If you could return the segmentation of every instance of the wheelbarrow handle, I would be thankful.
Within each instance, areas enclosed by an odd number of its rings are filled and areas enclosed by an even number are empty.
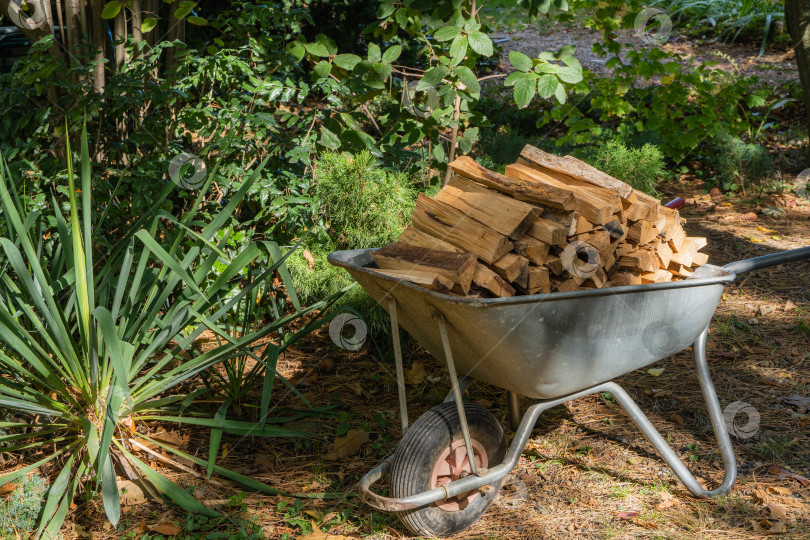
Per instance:
[[[771,266],[803,260],[810,259],[810,247],[800,248],[748,259],[738,261],[725,265],[723,268],[735,274],[765,268]]]

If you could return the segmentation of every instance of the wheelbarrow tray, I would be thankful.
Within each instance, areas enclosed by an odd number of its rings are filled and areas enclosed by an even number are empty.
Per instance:
[[[333,252],[329,256],[329,263],[342,267],[379,303],[388,296],[396,301],[398,322],[437,360],[445,362],[441,338],[432,318],[438,313],[445,319],[455,364],[459,373],[533,399],[553,399],[583,390],[651,364],[691,345],[708,325],[721,298],[725,283],[733,281],[735,274],[723,268],[705,264],[692,278],[673,282],[489,299],[469,298],[440,293],[376,272],[370,249]]]

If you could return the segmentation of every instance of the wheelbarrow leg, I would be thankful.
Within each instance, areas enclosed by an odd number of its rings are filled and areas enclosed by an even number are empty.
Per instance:
[[[520,422],[520,411],[519,394],[508,390],[509,419],[510,427],[513,432],[517,432]]]
[[[705,350],[708,327],[698,338],[693,347],[697,374],[715,433],[722,455],[725,467],[725,476],[720,486],[712,491],[703,488],[625,390],[615,383],[606,383],[611,394],[625,409],[647,438],[661,455],[676,475],[692,494],[707,498],[728,493],[735,482],[737,473],[737,465],[725,420],[713,385],[706,361]]]

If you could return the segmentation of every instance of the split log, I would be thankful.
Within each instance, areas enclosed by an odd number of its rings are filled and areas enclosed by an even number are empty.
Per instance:
[[[536,185],[565,190],[573,194],[576,201],[576,209],[579,214],[595,224],[603,224],[612,221],[613,205],[603,201],[600,197],[596,196],[585,190],[569,190],[569,186],[540,171],[521,164],[506,165],[506,175],[512,178],[532,182]]]
[[[506,194],[518,200],[539,204],[563,210],[574,210],[576,203],[573,193],[569,190],[508,177],[488,170],[467,156],[461,156],[448,165],[457,173],[481,184]]]
[[[412,226],[408,226],[401,234],[397,241],[404,244],[442,251],[464,252],[464,250],[454,245],[434,237]]]
[[[513,253],[508,253],[490,265],[490,268],[508,282],[513,282],[518,284],[523,287],[527,286],[529,259]]]
[[[401,243],[392,243],[372,252],[371,256],[381,269],[414,272],[435,273],[460,286],[461,290],[465,294],[469,291],[476,265],[476,256],[471,253],[460,253],[434,250]]]
[[[455,208],[483,224],[513,240],[521,238],[539,214],[535,207],[486,188],[468,179],[455,174],[448,183],[440,190],[435,199]]]
[[[503,235],[491,229],[451,207],[419,192],[413,216],[413,225],[417,228],[440,239],[474,253],[485,262],[492,263],[513,249],[513,244]]]
[[[475,273],[473,277],[473,282],[478,286],[488,291],[496,297],[509,297],[514,296],[516,292],[514,288],[503,280],[499,275],[485,266],[479,263],[477,264]]]
[[[566,231],[563,226],[551,220],[543,218],[539,218],[535,220],[527,231],[526,234],[538,240],[546,243],[550,245],[563,246],[566,244]]]
[[[453,281],[435,272],[418,270],[374,269],[378,272],[391,277],[420,285],[426,288],[440,292],[448,292],[453,289],[454,285]]]
[[[543,265],[549,253],[550,245],[527,234],[521,239],[514,241],[515,253],[527,258],[531,263],[539,266]]]
[[[559,157],[545,152],[531,145],[525,145],[520,156],[527,160],[552,170],[563,173],[580,180],[615,191],[624,198],[634,190],[631,186],[571,156]]]

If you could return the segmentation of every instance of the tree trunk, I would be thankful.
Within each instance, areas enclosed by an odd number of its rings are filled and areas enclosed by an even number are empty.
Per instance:
[[[794,48],[805,105],[808,134],[810,131],[810,0],[785,0],[785,20]],[[810,166],[810,142],[809,140],[806,157],[806,164]]]
[[[114,45],[114,55],[116,70],[116,72],[120,72],[126,64],[126,45],[128,34],[127,36],[126,14],[124,9],[122,8],[116,16],[114,20],[114,37],[113,41]]]
[[[90,25],[92,33],[92,42],[96,52],[94,60],[95,62],[93,73],[93,87],[96,93],[103,93],[106,84],[105,65],[106,56],[105,52],[106,32],[105,23],[101,16],[104,4],[104,0],[90,0]]]

